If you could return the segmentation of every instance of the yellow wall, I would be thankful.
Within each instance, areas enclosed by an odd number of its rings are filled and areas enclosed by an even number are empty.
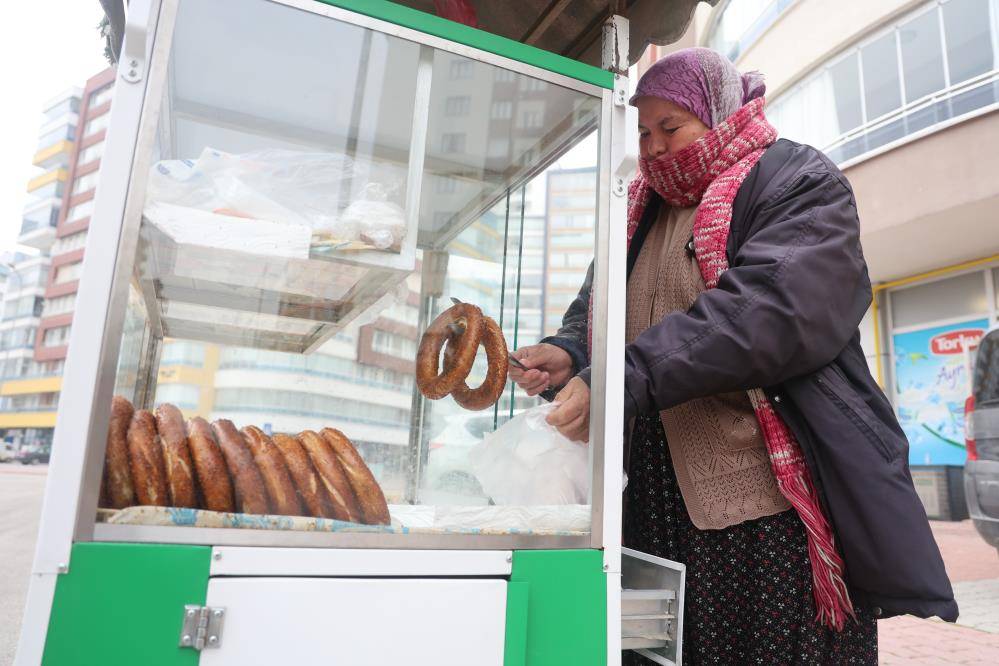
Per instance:
[[[0,413],[0,428],[50,428],[55,427],[57,411],[51,411],[4,413]]]
[[[46,148],[39,151],[34,155],[33,162],[34,166],[41,166],[47,161],[61,153],[70,154],[73,148],[73,142],[67,140],[63,140]]]
[[[177,384],[194,385],[200,387],[198,410],[197,414],[184,412],[185,418],[197,415],[207,417],[214,407],[215,374],[218,368],[219,360],[219,348],[214,345],[205,345],[205,356],[203,368],[184,365],[172,365],[160,366],[156,384]]]
[[[61,390],[62,376],[50,377],[34,378],[6,381],[0,387],[0,395],[6,396],[39,393],[59,392]]]
[[[65,182],[68,176],[67,169],[60,168],[55,170],[50,171],[30,180],[27,187],[27,191],[31,192],[51,183],[56,181]]]

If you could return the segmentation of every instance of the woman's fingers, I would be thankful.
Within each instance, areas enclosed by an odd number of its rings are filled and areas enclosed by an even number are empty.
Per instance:
[[[559,429],[568,426],[577,420],[584,412],[588,410],[588,401],[582,400],[577,396],[571,396],[558,407],[551,412],[547,418],[547,422],[551,425]]]
[[[541,376],[538,381],[522,385],[522,387],[529,396],[537,395],[547,389],[549,385],[549,379],[547,373],[541,373]]]
[[[570,423],[558,428],[561,434],[572,441],[577,441],[581,440],[580,434],[588,430],[588,414],[584,411],[580,411]],[[585,436],[581,438],[585,440]]]

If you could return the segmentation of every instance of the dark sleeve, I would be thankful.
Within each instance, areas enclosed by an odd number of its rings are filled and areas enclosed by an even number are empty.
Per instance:
[[[832,361],[848,342],[868,308],[871,297],[870,284],[859,240],[859,223],[853,194],[843,179],[831,171],[819,170],[800,174],[767,199],[752,218],[747,237],[716,288],[702,293],[687,312],[673,312],[625,347],[626,420],[637,413],[656,412],[697,397],[775,385],[787,379],[812,372]]]
[[[573,375],[577,374],[580,370],[589,366],[588,349],[588,318],[590,294],[593,280],[593,263],[591,262],[583,284],[577,296],[570,305],[563,318],[562,325],[555,335],[544,338],[541,342],[555,345],[566,351],[571,356],[573,367]]]

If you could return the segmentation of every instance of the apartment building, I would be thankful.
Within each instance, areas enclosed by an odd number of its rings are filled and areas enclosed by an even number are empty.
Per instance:
[[[44,300],[51,267],[50,252],[56,241],[79,133],[83,92],[73,87],[46,102],[42,112],[42,123],[33,163],[39,173],[28,182],[27,197],[17,242],[25,250],[5,254],[3,268],[5,275],[3,306],[0,315],[0,437],[18,446],[48,446],[51,442],[61,381],[62,362],[36,358],[35,351],[42,322]]]

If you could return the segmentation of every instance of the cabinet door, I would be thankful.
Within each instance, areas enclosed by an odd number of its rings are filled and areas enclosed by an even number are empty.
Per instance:
[[[380,666],[395,664],[438,666],[461,665],[500,666],[503,662],[506,597],[506,581],[498,579],[372,579],[350,578],[212,578],[208,586],[207,605],[227,609],[220,648],[203,650],[200,662],[201,666],[306,665]]]

